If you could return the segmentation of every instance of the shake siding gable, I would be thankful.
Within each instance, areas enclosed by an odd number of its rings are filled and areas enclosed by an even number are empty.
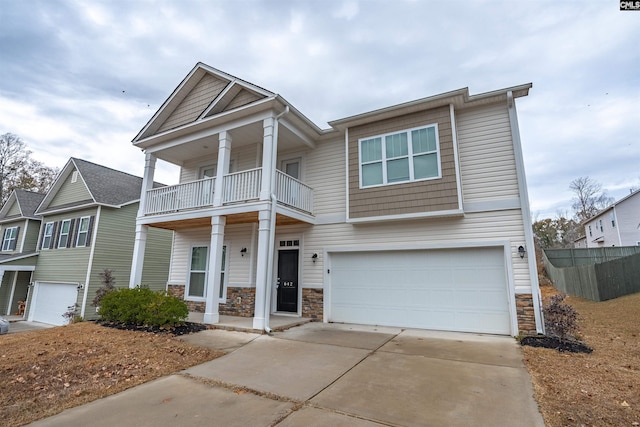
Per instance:
[[[47,208],[53,208],[58,206],[62,206],[83,201],[92,201],[92,197],[83,181],[79,176],[75,184],[72,180],[73,173],[71,172],[63,184],[49,203]]]
[[[238,107],[249,104],[262,98],[262,97],[255,94],[245,89],[244,89],[238,93],[225,109],[225,111],[231,110]]]
[[[368,217],[454,210],[459,209],[452,130],[450,112],[448,106],[410,114],[365,125],[349,128],[349,177],[349,217],[354,219]],[[438,124],[442,178],[400,184],[386,185],[370,188],[360,188],[359,139],[430,125],[434,123]]]
[[[206,74],[178,106],[169,117],[162,125],[157,132],[158,133],[184,125],[195,121],[198,117],[221,92],[227,86],[228,82],[224,80],[217,78],[210,74]]]
[[[499,199],[519,198],[519,194],[512,138],[509,122],[508,111],[506,105],[498,105],[456,113],[463,198],[465,203],[489,201]]]

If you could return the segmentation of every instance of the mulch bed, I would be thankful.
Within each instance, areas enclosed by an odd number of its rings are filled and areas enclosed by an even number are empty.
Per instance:
[[[96,322],[102,326],[123,330],[146,332],[157,334],[168,334],[178,336],[199,332],[207,329],[207,326],[203,324],[190,322],[185,322],[185,324],[168,327],[147,326],[130,324],[129,323],[109,322],[100,322]]]
[[[580,341],[572,340],[562,340],[556,337],[546,336],[529,336],[524,338],[519,342],[523,346],[540,347],[544,348],[555,349],[561,352],[584,353],[590,353],[594,350]]]

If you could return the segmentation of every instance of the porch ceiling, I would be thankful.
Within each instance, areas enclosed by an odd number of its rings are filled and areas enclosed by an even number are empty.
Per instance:
[[[149,224],[149,226],[177,231],[192,228],[197,228],[210,227],[211,223],[211,217],[202,217],[175,221],[161,222]],[[226,225],[249,223],[258,223],[258,211],[254,212],[249,212],[236,214],[226,215]],[[278,213],[276,216],[276,226],[292,225],[297,224],[307,224],[304,222]]]
[[[185,138],[185,142],[162,150],[157,151],[149,150],[160,159],[179,166],[183,165],[184,163],[197,158],[208,158],[217,157],[218,151],[218,133],[201,137],[195,137],[192,139]],[[232,152],[235,148],[258,143],[262,143],[264,130],[261,121],[236,128],[228,131],[232,138]],[[278,131],[278,151],[286,151],[297,147],[306,146],[304,140],[297,135],[285,126],[281,125]]]

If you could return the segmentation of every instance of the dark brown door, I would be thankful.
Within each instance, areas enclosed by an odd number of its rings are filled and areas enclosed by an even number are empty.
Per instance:
[[[297,312],[298,290],[298,260],[299,252],[296,248],[295,250],[280,250],[278,253],[278,271],[277,304],[276,310],[282,312]]]

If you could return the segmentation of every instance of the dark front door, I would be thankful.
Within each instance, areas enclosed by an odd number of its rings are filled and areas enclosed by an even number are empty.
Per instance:
[[[276,310],[282,312],[297,312],[298,290],[298,260],[299,252],[296,248],[295,250],[280,250],[278,253],[278,270],[277,305]]]

